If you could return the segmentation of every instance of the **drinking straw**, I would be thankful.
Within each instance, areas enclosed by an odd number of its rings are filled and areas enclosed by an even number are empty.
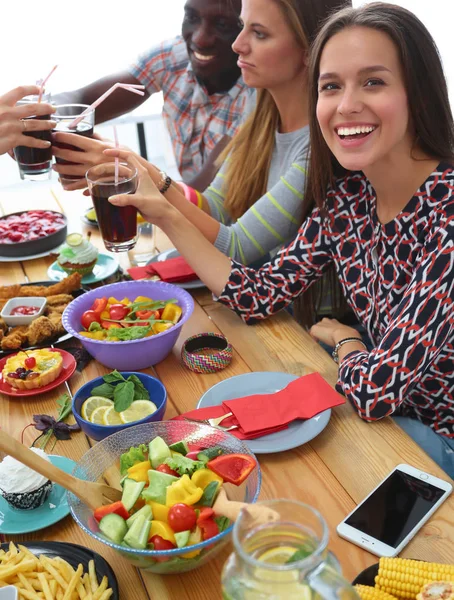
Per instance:
[[[41,80],[39,86],[40,84],[40,87],[38,99],[38,103],[42,102],[41,101],[44,90],[44,87],[46,83],[50,77],[54,72],[56,69],[58,65],[55,65],[45,79]]]
[[[142,90],[146,87],[144,85],[136,84],[132,84],[116,83],[103,94],[88,107],[76,118],[69,124],[68,128],[75,128],[78,124],[84,117],[87,114],[98,106],[113,92],[118,88],[124,89],[142,96],[145,94]]]
[[[118,185],[119,173],[119,159],[117,156],[115,159],[115,184]],[[113,125],[113,129],[115,146],[117,149],[119,146],[118,138],[117,134],[117,130],[115,125]]]

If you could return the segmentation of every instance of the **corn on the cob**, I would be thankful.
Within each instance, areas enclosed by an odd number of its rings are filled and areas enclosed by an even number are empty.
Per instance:
[[[417,594],[416,600],[454,600],[454,582],[442,581],[437,581],[425,584],[418,595]]]
[[[376,587],[403,600],[415,600],[417,595],[425,584],[435,581],[454,581],[454,565],[442,564],[396,558],[381,558],[379,562],[379,570],[375,580]]]
[[[362,600],[396,600],[396,597],[382,590],[380,590],[375,587],[364,585],[358,584],[354,586],[356,591]]]

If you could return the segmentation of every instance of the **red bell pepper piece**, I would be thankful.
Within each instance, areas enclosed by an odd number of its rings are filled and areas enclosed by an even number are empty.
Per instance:
[[[226,455],[221,455],[211,460],[207,463],[207,467],[226,481],[235,485],[240,485],[248,476],[255,467],[257,462],[250,456],[245,454],[224,454]]]
[[[94,511],[94,515],[95,519],[99,522],[102,518],[108,514],[114,513],[117,514],[126,520],[130,517],[129,513],[121,501],[118,501],[111,504],[105,505],[99,507]]]
[[[101,320],[101,323],[100,323],[103,329],[119,328],[123,328],[122,327],[119,323],[110,322],[112,321]]]
[[[91,310],[92,310],[98,314],[101,314],[105,309],[107,305],[108,301],[107,297],[104,297],[100,298],[96,298],[91,308]]]
[[[201,510],[197,520],[197,526],[199,526],[202,532],[202,538],[204,541],[209,539],[215,536],[219,533],[219,529],[218,525],[214,519],[214,512],[212,508],[206,507]]]

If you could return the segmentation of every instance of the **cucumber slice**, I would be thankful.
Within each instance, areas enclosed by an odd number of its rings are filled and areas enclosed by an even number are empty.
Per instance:
[[[137,517],[141,516],[145,516],[145,518],[151,521],[153,517],[151,507],[147,504],[146,504],[139,510],[126,520],[127,527],[130,528],[132,524],[136,519]]]
[[[186,456],[189,451],[189,448],[187,442],[183,440],[182,440],[169,445],[169,449],[172,451],[177,452],[183,455],[184,456]]]
[[[153,470],[148,470],[149,486],[142,491],[142,497],[145,501],[152,500],[164,505],[166,504],[166,490],[169,485],[178,480],[178,478],[172,475]]]
[[[157,436],[149,444],[149,458],[151,462],[152,467],[155,468],[161,464],[164,463],[165,459],[171,457],[171,452],[169,448],[165,442],[161,437]]]
[[[206,487],[200,500],[198,504],[202,506],[212,507],[214,503],[216,495],[218,491],[220,486],[218,481],[211,481]]]
[[[123,518],[118,515],[114,513],[110,513],[101,519],[99,523],[99,528],[104,535],[108,537],[112,541],[117,544],[120,544],[128,531],[128,528],[126,522]]]
[[[200,460],[204,460],[198,456],[203,454],[205,456],[210,460],[225,453],[223,449],[219,447],[215,446],[213,447],[207,448],[203,450],[199,453],[197,457]]]
[[[138,549],[145,549],[147,545],[149,535],[151,526],[151,522],[147,520],[145,516],[139,515],[134,521],[124,537],[124,542],[133,548]]]
[[[141,493],[145,486],[145,482],[139,482],[129,478],[126,478],[124,481],[123,490],[121,500],[125,506],[126,510],[130,511],[133,506],[140,496]]]
[[[174,535],[177,546],[179,548],[186,546],[189,540],[191,532],[190,530],[185,530],[187,531],[183,531],[175,533]]]

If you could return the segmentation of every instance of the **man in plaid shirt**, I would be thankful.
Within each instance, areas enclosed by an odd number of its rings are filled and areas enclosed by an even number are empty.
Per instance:
[[[94,82],[82,89],[62,95],[59,100],[90,104],[112,85],[118,81],[145,85],[146,89],[143,97],[120,90],[109,96],[96,110],[96,123],[112,119],[132,110],[144,102],[151,94],[162,91],[164,97],[163,116],[170,134],[178,168],[184,181],[199,189],[204,189],[212,179],[216,171],[214,161],[236,131],[248,100],[248,106],[252,105],[254,92],[247,87],[241,78],[236,56],[231,47],[241,28],[239,17],[241,6],[241,0],[187,0],[182,28],[182,35],[165,42],[145,53],[126,71],[114,74]]]

